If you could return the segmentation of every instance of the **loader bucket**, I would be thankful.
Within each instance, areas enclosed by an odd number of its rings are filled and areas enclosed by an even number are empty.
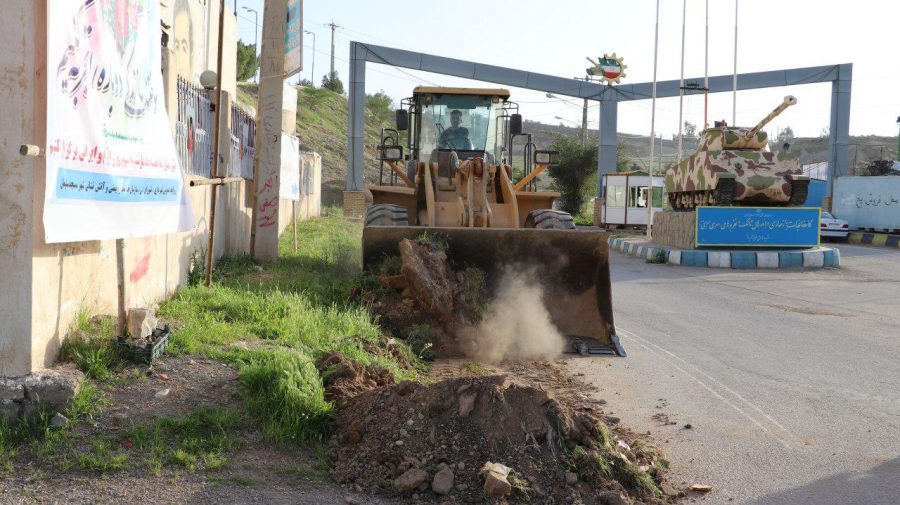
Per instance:
[[[386,256],[398,256],[398,244],[403,238],[415,239],[425,232],[442,235],[447,238],[449,259],[458,266],[476,266],[487,273],[489,282],[496,281],[504,269],[531,270],[542,285],[545,305],[555,326],[571,342],[570,350],[584,354],[603,354],[626,355],[615,332],[612,309],[609,257],[607,233],[594,231],[523,229],[413,227],[366,226],[363,232],[363,268],[375,266]]]

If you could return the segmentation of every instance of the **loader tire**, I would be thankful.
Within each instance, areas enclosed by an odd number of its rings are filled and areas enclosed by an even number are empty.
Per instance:
[[[550,209],[542,209],[533,211],[526,217],[525,228],[548,229],[571,230],[576,229],[572,216],[567,212]]]
[[[408,213],[407,208],[401,206],[390,204],[378,204],[372,206],[367,210],[365,222],[365,226],[390,226],[397,227],[404,226],[409,226]]]

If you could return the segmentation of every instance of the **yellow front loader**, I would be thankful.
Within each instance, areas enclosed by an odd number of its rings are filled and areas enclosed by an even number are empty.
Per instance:
[[[557,162],[556,152],[537,150],[529,135],[522,134],[522,120],[507,90],[417,87],[412,98],[404,100],[397,114],[397,128],[384,131],[379,151],[382,166],[378,185],[368,186],[373,201],[367,212],[363,237],[363,262],[366,267],[396,252],[402,238],[414,238],[427,229],[448,238],[448,254],[457,263],[481,268],[494,280],[505,271],[529,272],[542,285],[544,302],[555,326],[571,341],[573,351],[588,353],[625,355],[614,329],[610,288],[608,234],[592,230],[576,230],[571,214],[552,208],[560,193],[537,191],[536,176]],[[517,137],[526,137],[521,173],[517,182],[512,167],[512,144]],[[400,135],[406,130],[406,155]]]

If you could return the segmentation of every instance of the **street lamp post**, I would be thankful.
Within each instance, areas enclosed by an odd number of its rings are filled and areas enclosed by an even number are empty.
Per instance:
[[[312,35],[313,39],[313,48],[312,63],[311,82],[315,88],[315,73],[314,69],[315,65],[316,47],[316,37],[315,33],[304,29],[304,33]]]
[[[242,6],[242,10],[243,9],[248,12],[252,12],[254,15],[254,48],[256,60],[256,70],[260,69],[259,68],[259,57],[258,34],[258,12],[254,9],[246,6]],[[256,76],[256,72],[254,72],[254,76]]]

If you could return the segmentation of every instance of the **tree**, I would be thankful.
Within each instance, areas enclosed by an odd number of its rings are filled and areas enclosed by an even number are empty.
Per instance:
[[[299,86],[306,87],[315,87],[314,83],[310,80],[305,78],[301,80],[300,79]]]
[[[561,209],[573,215],[579,215],[586,199],[586,183],[589,177],[596,172],[597,156],[597,145],[581,146],[580,141],[567,137],[559,137],[553,142],[551,149],[559,151],[559,164],[548,169],[549,176],[554,180],[554,186],[561,193],[560,202]]]
[[[391,119],[393,100],[382,90],[374,94],[367,94],[366,99],[366,108],[370,114],[376,118],[380,124],[389,123]]]
[[[690,138],[694,138],[696,135],[697,126],[689,121],[684,121],[684,136]]]
[[[322,87],[330,90],[338,94],[344,94],[344,89],[342,81],[340,80],[336,71],[322,77]]]
[[[791,140],[795,138],[795,135],[792,129],[788,126],[779,132],[777,139],[777,143],[780,145]]]
[[[256,53],[256,46],[253,44],[244,44],[240,39],[237,43],[237,81],[247,81],[256,74],[258,63],[258,59]]]

